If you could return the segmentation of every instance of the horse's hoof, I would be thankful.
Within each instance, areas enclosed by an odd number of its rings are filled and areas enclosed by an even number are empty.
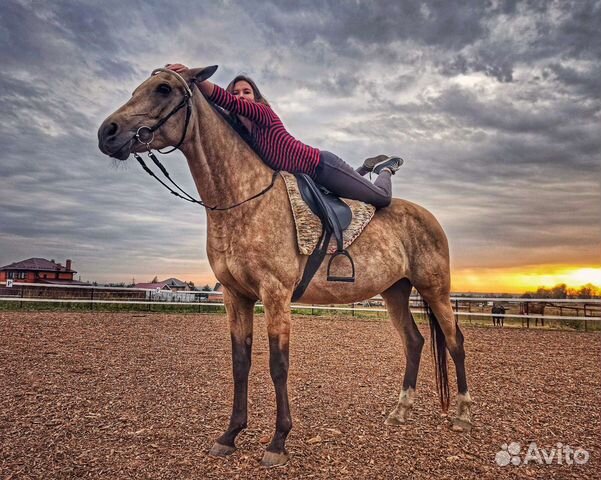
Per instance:
[[[215,442],[213,446],[211,448],[209,453],[211,456],[220,457],[225,457],[233,453],[236,449],[236,448],[231,446],[223,445],[217,442]]]
[[[452,431],[459,432],[470,432],[472,428],[472,425],[470,421],[464,419],[458,418],[454,418],[452,421]]]
[[[273,467],[285,465],[288,461],[289,457],[287,453],[278,453],[267,451],[266,450],[261,461],[261,465],[265,467]]]
[[[388,425],[393,426],[397,426],[402,425],[406,423],[406,421],[404,418],[392,415],[389,415],[385,421],[385,424]]]

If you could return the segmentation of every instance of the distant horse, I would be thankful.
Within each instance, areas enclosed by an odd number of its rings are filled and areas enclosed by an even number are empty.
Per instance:
[[[493,323],[493,326],[498,326],[503,327],[504,325],[504,316],[495,316],[495,314],[499,314],[504,315],[506,311],[506,309],[503,305],[497,304],[493,304],[493,306],[491,310]]]
[[[520,305],[520,315],[541,315],[538,317],[534,317],[536,328],[540,317],[541,325],[544,328],[544,313],[547,302],[521,302]],[[524,325],[524,320],[526,323],[528,329],[530,325],[530,319],[533,317],[523,317],[522,320],[522,328]]]
[[[124,161],[131,153],[169,147],[180,148],[186,158],[202,201],[209,206],[220,207],[207,210],[207,256],[214,274],[223,287],[223,296],[231,333],[234,386],[233,408],[228,428],[216,441],[211,450],[212,455],[225,456],[234,452],[236,436],[247,427],[247,398],[253,331],[254,304],[260,300],[264,305],[270,352],[269,366],[276,396],[276,430],[261,462],[267,466],[284,464],[289,458],[284,444],[292,426],[287,389],[292,294],[302,277],[307,258],[299,253],[296,242],[294,221],[284,181],[265,164],[196,88],[196,84],[211,76],[217,67],[190,69],[183,76],[161,68],[134,90],[131,98],[100,125],[98,135],[101,152]],[[442,228],[432,214],[422,207],[405,200],[393,199],[391,205],[379,210],[361,235],[349,248],[358,273],[354,283],[327,282],[325,261],[299,301],[311,304],[354,303],[382,294],[392,322],[403,340],[406,357],[406,368],[398,403],[385,421],[389,426],[404,423],[413,405],[421,353],[424,341],[409,309],[409,298],[413,285],[427,303],[435,357],[437,385],[443,410],[448,410],[447,348],[455,364],[458,390],[454,430],[471,429],[471,401],[466,380],[464,338],[455,320],[450,300],[450,276],[448,243]]]

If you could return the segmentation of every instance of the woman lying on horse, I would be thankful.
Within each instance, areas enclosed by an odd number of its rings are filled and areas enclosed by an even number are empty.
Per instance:
[[[305,144],[293,137],[286,129],[280,118],[273,110],[252,79],[242,74],[233,79],[225,90],[206,79],[197,86],[208,100],[235,115],[248,134],[244,136],[252,145],[264,162],[275,170],[282,170],[294,173],[304,173],[309,175],[319,184],[339,196],[369,203],[379,208],[389,206],[392,196],[391,176],[399,169],[403,162],[401,158],[382,155],[366,159],[363,165],[356,170],[331,152],[320,150]],[[178,63],[166,66],[177,73],[184,73],[189,69],[185,66]],[[364,177],[367,172],[373,172],[378,175],[373,184]]]

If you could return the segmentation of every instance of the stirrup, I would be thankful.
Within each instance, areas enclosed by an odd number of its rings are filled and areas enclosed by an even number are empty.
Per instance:
[[[344,282],[353,283],[355,280],[355,268],[354,263],[352,259],[347,250],[337,250],[331,257],[328,263],[327,270],[327,281],[338,282]],[[350,262],[352,270],[352,274],[348,277],[344,276],[334,276],[330,274],[331,265],[333,261],[337,256],[345,256]]]

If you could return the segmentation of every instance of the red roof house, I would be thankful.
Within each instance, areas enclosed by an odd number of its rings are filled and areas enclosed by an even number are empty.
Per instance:
[[[29,259],[13,263],[0,268],[0,282],[8,279],[12,279],[18,282],[29,283],[55,283],[62,284],[81,283],[73,280],[73,275],[78,272],[71,269],[71,260],[67,259],[64,266],[52,260],[48,260],[43,258],[31,258]]]

